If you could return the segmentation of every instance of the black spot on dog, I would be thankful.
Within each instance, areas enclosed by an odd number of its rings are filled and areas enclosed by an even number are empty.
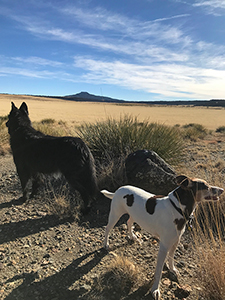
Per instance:
[[[185,219],[181,218],[182,219],[175,219],[174,222],[177,226],[177,229],[180,231],[184,228],[185,224]]]
[[[150,198],[146,201],[146,211],[150,214],[154,214],[155,209],[157,202],[157,198],[159,198],[159,196],[154,196]]]
[[[127,206],[131,207],[133,205],[134,201],[134,195],[132,194],[129,195],[129,194],[126,195],[122,198],[126,198],[127,200]]]

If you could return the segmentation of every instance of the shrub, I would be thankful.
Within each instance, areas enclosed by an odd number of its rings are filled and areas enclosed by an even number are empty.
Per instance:
[[[221,133],[225,133],[225,126],[221,126],[217,128],[216,131],[216,132]]]
[[[117,159],[122,156],[124,156],[139,149],[147,149],[155,151],[164,159],[170,163],[174,164],[178,163],[182,153],[183,145],[179,131],[174,127],[170,127],[165,125],[154,123],[150,123],[146,121],[140,123],[136,117],[128,116],[126,115],[117,120],[109,118],[105,121],[92,124],[86,123],[78,127],[78,134],[88,145],[96,158],[101,162],[113,159]]]
[[[61,136],[68,135],[68,131],[69,131],[65,126],[66,125],[61,123],[59,124],[53,119],[44,119],[39,122],[33,122],[32,126],[37,130],[47,135],[58,136],[58,137]]]
[[[8,119],[8,116],[0,116],[0,155],[4,155],[8,152],[9,152],[10,147],[9,144],[9,139],[8,132],[7,128],[5,124]]]
[[[110,264],[106,267],[106,271],[99,276],[96,283],[93,286],[90,292],[86,295],[86,299],[116,299],[114,300],[120,299],[124,299],[129,293],[134,286],[136,286],[139,281],[139,272],[135,265],[129,260],[125,257],[114,254],[114,258]]]
[[[54,124],[56,121],[54,119],[49,118],[41,120],[41,124]]]
[[[195,141],[199,138],[203,138],[207,135],[208,131],[207,130],[203,125],[194,123],[190,123],[183,126],[182,129],[183,137],[189,139],[193,141]]]

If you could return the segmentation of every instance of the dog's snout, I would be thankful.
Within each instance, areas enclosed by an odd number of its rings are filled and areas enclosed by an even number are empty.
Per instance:
[[[218,196],[222,194],[224,191],[224,189],[223,188],[213,187],[211,189],[213,194],[215,195],[219,195]]]

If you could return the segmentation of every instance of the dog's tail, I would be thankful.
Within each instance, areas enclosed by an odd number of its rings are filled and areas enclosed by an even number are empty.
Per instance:
[[[107,198],[112,199],[113,199],[113,198],[115,194],[116,193],[112,193],[106,190],[102,190],[101,193],[105,195]]]

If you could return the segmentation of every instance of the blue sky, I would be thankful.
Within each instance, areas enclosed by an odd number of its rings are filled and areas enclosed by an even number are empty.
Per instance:
[[[84,91],[98,95],[128,100],[161,100],[225,98],[225,0],[83,0],[0,0],[0,93],[46,95],[69,95]]]

